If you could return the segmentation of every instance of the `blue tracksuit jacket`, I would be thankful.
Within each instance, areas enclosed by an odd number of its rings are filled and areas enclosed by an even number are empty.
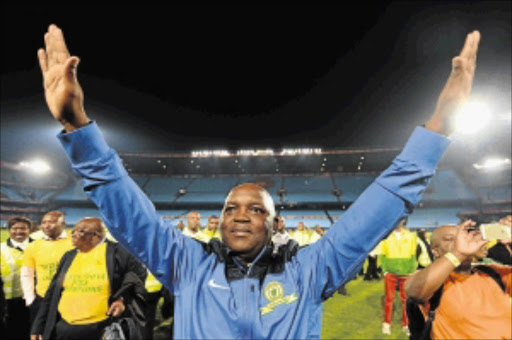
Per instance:
[[[164,221],[146,196],[128,175],[116,153],[106,143],[95,122],[70,133],[60,133],[59,138],[72,163],[73,170],[82,177],[84,190],[100,209],[101,215],[113,236],[127,249],[141,260],[162,283],[175,294],[175,339],[295,339],[320,338],[322,302],[347,280],[355,275],[368,254],[419,201],[438,162],[449,143],[447,138],[420,127],[416,128],[405,147],[388,168],[360,196],[321,240],[297,251],[284,246],[279,253],[273,255],[271,247],[265,247],[250,267],[239,258],[235,257],[219,240],[204,244],[182,235],[180,231]]]

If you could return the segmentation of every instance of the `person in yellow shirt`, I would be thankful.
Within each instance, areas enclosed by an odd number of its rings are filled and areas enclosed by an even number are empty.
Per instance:
[[[427,238],[426,233],[426,229],[420,228],[417,232],[418,252],[417,256],[418,264],[418,269],[422,269],[427,267],[431,264],[434,259],[433,253],[432,253],[430,244]]]
[[[31,243],[25,248],[21,270],[21,284],[26,305],[30,307],[30,321],[32,323],[38,311],[42,299],[45,295],[47,289],[59,262],[63,254],[72,248],[71,239],[64,229],[65,227],[65,217],[64,213],[56,211],[51,211],[44,215],[41,222],[41,229],[44,233],[44,237]]]
[[[219,223],[219,217],[215,215],[211,215],[208,219],[208,224],[206,229],[204,233],[208,241],[212,239],[213,238],[221,239],[220,233],[218,229]]]
[[[5,319],[0,320],[5,322],[5,329],[1,334],[7,339],[28,339],[29,335],[29,310],[23,299],[23,292],[21,287],[20,272],[23,259],[24,250],[31,240],[29,236],[31,220],[25,217],[20,216],[16,216],[9,219],[7,223],[9,234],[9,238],[4,242],[0,244],[0,269],[2,285],[1,293],[5,300]],[[3,312],[4,305],[2,303],[1,307]]]
[[[382,241],[381,256],[382,269],[384,273],[384,288],[385,296],[383,314],[382,334],[388,335],[391,333],[391,329],[393,309],[393,304],[398,285],[399,296],[402,306],[402,330],[408,336],[411,334],[408,326],[408,320],[406,312],[406,294],[404,286],[405,282],[410,275],[416,271],[417,267],[417,235],[405,228],[407,222],[407,218],[403,218],[398,224],[395,229],[387,238]]]
[[[311,235],[309,231],[305,227],[304,222],[300,221],[302,222],[298,222],[296,230],[292,233],[290,238],[295,240],[299,245],[300,246],[304,246],[310,244],[310,239]]]
[[[145,295],[144,283],[147,273],[145,267],[134,257],[128,253],[117,243],[106,240],[106,232],[99,218],[83,218],[75,226],[72,233],[72,243],[75,248],[64,254],[41,305],[31,330],[31,339],[35,340],[55,338],[60,339],[81,339],[100,340],[105,327],[110,323],[110,316],[115,317],[121,316],[126,309],[126,305],[133,297],[141,292]]]
[[[318,241],[325,233],[325,232],[321,227],[320,225],[315,225],[312,232],[310,236],[310,243],[313,243]]]
[[[201,227],[201,217],[198,211],[191,211],[187,216],[187,226],[182,230],[183,234],[190,237],[198,240],[204,242],[208,242],[208,238],[202,230]]]

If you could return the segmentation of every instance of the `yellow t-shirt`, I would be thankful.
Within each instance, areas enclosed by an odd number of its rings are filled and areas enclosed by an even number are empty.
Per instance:
[[[205,243],[209,242],[209,238],[205,235],[204,231],[200,229],[195,233],[191,232],[189,228],[185,228],[182,233],[187,236],[198,240]]]
[[[291,234],[290,238],[293,239],[298,242],[299,246],[301,246],[308,245],[310,242],[310,233],[309,231],[305,229],[303,230],[299,230],[297,229],[296,231]]]
[[[35,269],[35,275],[37,280],[36,293],[43,298],[45,294],[58,266],[60,260],[66,251],[73,249],[70,237],[61,239],[53,240],[40,239],[28,244],[24,251],[23,264],[24,267],[30,267]]]
[[[208,241],[214,238],[221,239],[221,236],[219,230],[217,230],[214,232],[210,230],[206,229],[205,228],[204,233],[205,237]]]
[[[63,319],[68,323],[73,325],[88,324],[99,322],[108,318],[107,312],[109,308],[108,301],[110,294],[110,288],[106,263],[106,243],[104,242],[86,253],[78,252],[67,272],[63,282],[63,291],[59,302],[58,309]]]

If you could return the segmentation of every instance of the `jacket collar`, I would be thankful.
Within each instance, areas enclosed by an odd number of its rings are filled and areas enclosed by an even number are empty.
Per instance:
[[[224,245],[222,241],[217,239],[213,239],[206,243],[200,242],[203,246],[206,252],[215,254],[219,262],[225,263],[225,275],[228,282],[245,278],[258,278],[261,284],[268,273],[281,273],[284,271],[285,263],[289,261],[296,253],[298,249],[298,243],[293,240],[289,240],[287,244],[280,246],[277,252],[273,251],[273,244],[271,243],[263,248],[253,262],[249,263],[239,256],[234,252]]]
[[[264,246],[263,248],[252,263],[248,262],[228,248],[224,246],[226,250],[225,251],[226,273],[227,281],[231,281],[247,277],[252,278],[256,278],[262,281],[265,276],[270,263],[272,262],[272,256],[273,248],[270,246]]]
[[[7,246],[18,250],[22,252],[23,252],[27,244],[34,241],[29,237],[24,242],[20,243],[8,238],[6,242]]]

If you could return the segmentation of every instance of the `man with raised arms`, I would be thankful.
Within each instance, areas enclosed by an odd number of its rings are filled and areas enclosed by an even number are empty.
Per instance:
[[[270,243],[275,215],[275,208],[270,194],[258,185],[245,183],[233,188],[226,198],[220,217],[221,240],[212,240],[206,244],[187,237],[162,219],[151,202],[128,175],[115,151],[107,145],[96,123],[89,118],[83,106],[83,92],[77,80],[78,57],[70,56],[61,29],[51,24],[45,36],[45,48],[37,51],[43,76],[46,100],[52,114],[65,128],[58,136],[76,172],[81,176],[84,190],[100,209],[102,216],[113,236],[127,249],[140,259],[175,296],[174,334],[176,338],[244,339],[255,338],[293,339],[320,338],[322,302],[358,272],[367,255],[419,201],[449,141],[446,137],[452,130],[450,120],[458,107],[469,98],[473,79],[480,34],[476,31],[469,34],[460,55],[452,60],[452,72],[440,96],[434,113],[425,126],[416,128],[403,150],[392,163],[360,196],[321,240],[300,250],[285,247],[275,254]]]

